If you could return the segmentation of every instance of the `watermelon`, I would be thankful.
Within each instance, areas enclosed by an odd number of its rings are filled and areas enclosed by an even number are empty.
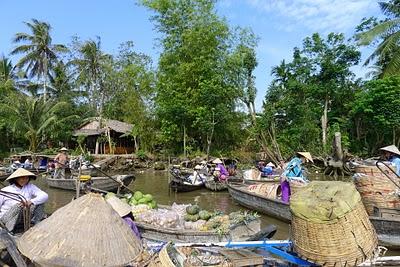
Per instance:
[[[187,214],[193,215],[197,214],[200,210],[199,206],[197,205],[190,205],[192,206],[188,206],[186,209]]]
[[[139,201],[143,196],[142,192],[138,191],[136,191],[133,196],[135,200]]]
[[[151,202],[153,200],[153,196],[151,194],[147,194],[142,197],[144,198],[148,201],[146,202]]]
[[[135,198],[131,198],[129,202],[129,205],[134,206],[138,204],[138,202]]]
[[[199,215],[200,219],[205,220],[209,220],[211,216],[209,212],[205,210],[201,210],[199,213]]]
[[[146,204],[147,202],[148,201],[144,198],[142,198],[138,200],[138,204]]]

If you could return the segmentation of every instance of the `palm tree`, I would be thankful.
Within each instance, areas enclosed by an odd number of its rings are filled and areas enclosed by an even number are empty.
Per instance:
[[[388,74],[399,74],[400,58],[400,52],[399,48],[400,36],[400,0],[392,0],[388,2],[379,2],[380,8],[383,14],[387,16],[386,19],[377,23],[358,34],[355,37],[359,44],[364,46],[372,44],[374,42],[380,42],[375,50],[367,59],[363,65],[367,65],[372,62],[376,61],[383,66],[383,75]]]
[[[19,61],[16,66],[20,68],[26,68],[26,73],[28,73],[30,77],[36,77],[40,80],[43,80],[43,91],[44,99],[46,102],[47,92],[47,79],[51,72],[53,65],[58,59],[57,54],[68,51],[64,45],[58,44],[52,44],[52,39],[50,35],[51,27],[48,23],[32,19],[32,22],[25,22],[32,34],[24,33],[17,33],[12,41],[17,44],[22,42],[23,43],[15,48],[11,53],[12,55],[19,54],[25,54]]]
[[[94,109],[101,112],[102,106],[102,82],[104,74],[104,65],[109,56],[105,54],[101,51],[101,41],[98,36],[96,41],[92,40],[85,41],[84,43],[79,45],[78,49],[78,53],[79,57],[71,61],[72,64],[76,66],[78,81],[87,86],[88,96]]]
[[[23,133],[24,137],[29,141],[29,150],[35,152],[43,140],[46,133],[50,133],[55,126],[72,118],[72,116],[60,118],[57,115],[58,112],[65,108],[67,104],[64,102],[45,101],[44,98],[31,97],[22,93],[17,93],[13,96],[8,98],[6,103],[0,104],[0,110],[2,115],[6,115],[12,125],[13,130],[16,132]]]
[[[10,59],[6,58],[3,54],[1,58],[0,56],[0,81],[6,82],[11,80],[15,80],[17,77],[15,70]]]

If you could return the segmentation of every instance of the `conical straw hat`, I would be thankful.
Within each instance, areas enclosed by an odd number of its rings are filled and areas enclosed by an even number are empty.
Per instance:
[[[57,210],[49,217],[27,231],[18,239],[17,243],[19,251],[35,263],[44,266],[125,266],[132,262],[142,251],[142,246],[140,241],[133,233],[129,227],[124,221],[106,202],[101,195],[91,193],[83,196],[71,202],[67,205]]]
[[[400,155],[400,152],[398,148],[394,145],[389,145],[391,146],[385,146],[387,147],[380,148],[380,150],[385,151],[398,155]]]
[[[128,215],[132,210],[132,209],[129,204],[126,203],[122,201],[118,198],[114,196],[111,196],[106,200],[107,202],[119,215],[121,217]]]
[[[23,168],[19,168],[9,176],[6,180],[6,181],[17,178],[22,177],[28,177],[32,179],[36,179],[36,175],[33,173]]]
[[[274,167],[275,167],[275,164],[271,162],[270,162],[265,166]]]
[[[59,150],[62,151],[67,151],[69,150],[65,147],[63,147]]]
[[[222,164],[223,162],[218,158],[216,158],[216,159],[212,161],[212,163],[217,164]]]
[[[310,161],[313,162],[313,160],[311,154],[308,152],[298,152],[296,153],[304,157]]]

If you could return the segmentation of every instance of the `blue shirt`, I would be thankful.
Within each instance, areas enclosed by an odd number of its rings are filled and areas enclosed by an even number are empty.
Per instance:
[[[294,157],[287,165],[284,170],[283,175],[287,177],[290,181],[290,178],[295,177],[301,178],[302,180],[307,181],[307,179],[304,175],[302,165],[301,167],[302,162],[300,158],[296,157]]]
[[[392,156],[389,161],[396,167],[396,173],[399,177],[400,175],[400,157],[398,156]]]

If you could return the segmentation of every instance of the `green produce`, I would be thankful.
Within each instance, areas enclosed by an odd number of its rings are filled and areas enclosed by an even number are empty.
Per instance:
[[[199,215],[197,214],[193,215],[191,215],[191,221],[194,222],[198,221],[199,219]]]
[[[135,198],[131,198],[129,202],[129,205],[134,206],[138,204],[138,202]]]
[[[153,196],[151,194],[147,194],[142,197],[144,198],[148,201],[146,202],[151,202],[153,200]]]
[[[197,205],[190,205],[192,206],[188,206],[186,209],[186,212],[191,215],[193,215],[197,214],[200,210],[199,206]]]
[[[205,220],[209,220],[211,216],[211,215],[208,211],[204,210],[201,210],[199,213],[199,215],[200,219]]]
[[[150,202],[152,209],[156,209],[157,208],[157,204],[155,200],[153,200]]]
[[[143,196],[142,192],[138,191],[136,191],[133,196],[135,200],[139,201],[139,200],[143,198]]]
[[[116,193],[109,192],[105,195],[105,198],[106,200],[116,195],[114,194]]]
[[[138,204],[146,204],[147,202],[148,201],[144,198],[142,198],[138,200]]]
[[[184,220],[187,221],[191,221],[191,219],[192,215],[186,214],[184,216]]]

